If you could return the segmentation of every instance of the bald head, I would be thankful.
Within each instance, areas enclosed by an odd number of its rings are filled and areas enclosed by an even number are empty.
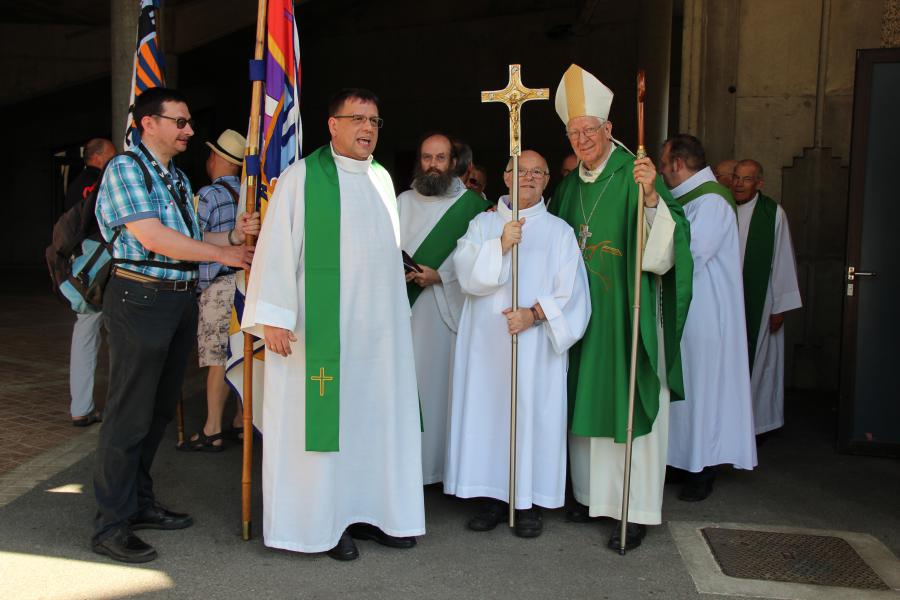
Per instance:
[[[83,159],[86,165],[94,167],[99,169],[103,169],[107,163],[116,153],[115,148],[110,140],[102,138],[94,138],[85,143],[83,150]]]
[[[524,150],[518,159],[519,207],[525,209],[535,205],[540,201],[543,192],[549,181],[549,171],[547,163],[543,156],[533,150]],[[512,159],[509,160],[504,175],[504,181],[510,191],[512,187]]]
[[[728,159],[722,161],[716,165],[714,170],[716,178],[720,184],[731,189],[733,174],[734,170],[737,164],[737,161],[733,159]]]

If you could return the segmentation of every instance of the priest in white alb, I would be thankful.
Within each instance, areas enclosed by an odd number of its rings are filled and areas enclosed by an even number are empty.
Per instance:
[[[266,546],[308,553],[327,551],[332,558],[350,561],[359,555],[354,539],[369,539],[394,548],[411,548],[425,531],[420,445],[420,421],[408,303],[401,256],[397,207],[390,176],[372,157],[381,124],[377,96],[366,90],[348,87],[330,101],[328,125],[332,141],[283,172],[269,206],[256,251],[242,322],[243,329],[265,339],[265,396],[262,409],[263,457],[263,535]]]
[[[569,348],[582,336],[590,316],[590,303],[584,266],[571,226],[547,212],[541,195],[550,179],[546,161],[537,152],[523,151],[518,162],[518,173],[513,173],[511,160],[503,177],[508,187],[517,175],[519,183],[519,220],[513,222],[509,196],[502,196],[495,212],[482,213],[472,220],[453,257],[458,279],[466,297],[459,328],[453,374],[450,429],[444,491],[462,498],[486,498],[479,511],[468,523],[469,528],[481,532],[492,529],[508,515],[511,334],[518,334],[517,459],[515,504],[516,514],[515,533],[521,537],[535,537],[542,532],[541,508],[558,508],[564,504],[566,463],[566,376]],[[519,308],[513,312],[510,248],[519,245],[518,294]]]
[[[730,464],[739,469],[753,469],[757,463],[747,352],[738,233],[734,201],[729,190],[718,183],[712,169],[707,166],[703,146],[695,136],[678,134],[664,142],[659,171],[675,199],[683,206],[691,231],[690,247],[693,260],[693,294],[681,342],[685,401],[672,404],[669,417],[668,465],[687,472],[679,497],[682,501],[702,501],[712,492],[716,465]]]
[[[457,280],[452,255],[458,240],[465,232],[471,219],[490,205],[479,195],[469,190],[453,172],[456,162],[453,144],[447,134],[435,133],[425,136],[420,144],[411,189],[398,196],[401,244],[419,268],[406,270],[407,292],[412,310],[412,328],[417,380],[423,420],[422,445],[423,483],[427,485],[443,481],[448,421],[450,379],[457,328],[464,298]]]
[[[784,210],[776,201],[761,193],[764,181],[762,164],[754,160],[745,158],[735,166],[732,188],[737,207],[741,249],[753,401],[756,434],[762,434],[784,426],[784,313],[802,306],[795,261],[788,221]]]

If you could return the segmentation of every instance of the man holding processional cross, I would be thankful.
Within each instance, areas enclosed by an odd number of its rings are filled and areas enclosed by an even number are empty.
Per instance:
[[[420,448],[421,434],[408,300],[401,256],[397,205],[390,176],[372,157],[381,124],[377,97],[368,90],[348,87],[330,101],[328,125],[332,141],[284,171],[269,206],[248,287],[242,329],[264,338],[267,349],[262,427],[266,442],[263,458],[264,541],[267,546],[308,553],[323,552],[338,560],[353,560],[359,555],[353,539],[369,539],[393,548],[411,548],[425,531]]]
[[[675,202],[648,158],[635,158],[622,146],[615,144],[608,115],[614,94],[594,76],[573,64],[564,74],[556,92],[555,105],[580,165],[562,181],[555,193],[551,211],[569,223],[577,233],[588,276],[592,313],[584,338],[570,349],[568,383],[570,426],[569,453],[575,505],[568,513],[569,520],[584,522],[599,515],[621,520],[628,422],[629,349],[632,345],[634,264],[639,242],[643,242],[639,329],[641,335],[636,356],[636,387],[634,400],[632,473],[625,550],[639,546],[648,526],[660,523],[667,448],[669,401],[684,398],[679,343],[691,294],[692,264],[689,245],[690,229],[681,206]],[[637,239],[638,198],[642,193],[645,209],[641,240]],[[608,547],[621,551],[620,527],[614,528]]]

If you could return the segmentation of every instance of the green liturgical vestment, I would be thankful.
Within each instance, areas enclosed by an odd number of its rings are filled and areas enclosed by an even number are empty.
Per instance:
[[[591,319],[583,339],[571,349],[568,379],[569,418],[570,432],[577,436],[614,438],[618,442],[626,441],[629,367],[630,359],[638,187],[633,178],[633,156],[616,146],[596,182],[588,183],[581,180],[577,169],[563,180],[556,192],[551,210],[571,225],[578,237],[582,224],[588,224],[590,233],[583,251],[592,305]],[[658,177],[656,187],[661,202],[665,202],[674,221],[674,267],[660,277],[643,271],[641,291],[640,341],[637,360],[637,394],[634,417],[634,437],[645,435],[651,431],[659,407],[660,381],[658,376],[657,303],[658,281],[662,284],[660,299],[662,314],[667,382],[673,399],[684,399],[680,352],[680,341],[691,297],[693,263],[690,252],[690,229],[682,208]]]

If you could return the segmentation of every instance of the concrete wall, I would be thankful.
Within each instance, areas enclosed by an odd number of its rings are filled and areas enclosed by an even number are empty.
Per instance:
[[[788,385],[829,389],[837,388],[841,277],[846,220],[846,182],[849,159],[855,57],[856,49],[882,46],[882,33],[898,31],[888,16],[891,10],[900,15],[896,0],[686,0],[682,82],[681,129],[695,133],[705,142],[711,163],[727,158],[754,158],[765,166],[765,192],[782,202],[791,223],[806,308],[788,315]],[[815,176],[833,183],[824,188]],[[800,352],[801,360],[792,361],[795,349]]]

